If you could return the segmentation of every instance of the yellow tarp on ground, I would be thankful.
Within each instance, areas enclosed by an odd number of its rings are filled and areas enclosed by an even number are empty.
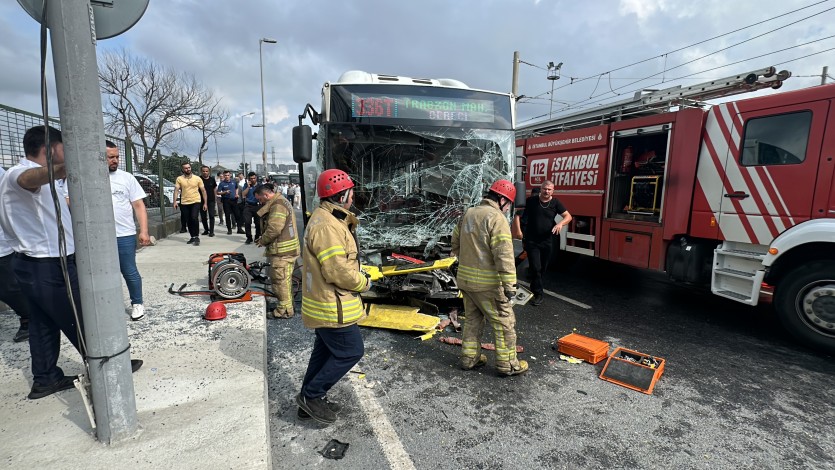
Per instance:
[[[416,331],[425,332],[433,329],[439,324],[439,317],[419,313],[419,309],[416,307],[392,305],[370,304],[369,308],[368,317],[357,323],[361,326],[409,331]]]

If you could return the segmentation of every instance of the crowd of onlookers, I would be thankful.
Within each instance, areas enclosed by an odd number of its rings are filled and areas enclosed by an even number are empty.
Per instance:
[[[251,244],[259,238],[261,230],[260,218],[257,214],[260,204],[255,196],[254,189],[262,183],[262,178],[252,171],[245,177],[241,171],[233,179],[231,171],[218,172],[216,177],[211,177],[209,166],[202,166],[199,179],[192,176],[190,163],[182,164],[182,174],[175,183],[174,208],[181,208],[181,226],[180,233],[190,232],[189,244],[199,246],[199,235],[215,236],[214,226],[217,215],[219,225],[226,225],[228,235],[236,229],[238,234],[246,234],[246,244]],[[281,183],[274,186],[275,190],[291,202],[296,209],[301,209],[301,189],[297,183]],[[202,221],[203,232],[199,233],[199,225]],[[255,234],[252,233],[253,221],[255,226]]]

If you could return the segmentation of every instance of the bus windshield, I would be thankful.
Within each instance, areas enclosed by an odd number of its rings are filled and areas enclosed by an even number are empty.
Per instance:
[[[408,252],[426,257],[448,256],[450,235],[454,225],[466,208],[479,203],[487,187],[495,180],[512,177],[515,151],[514,133],[512,129],[407,125],[343,123],[322,123],[318,138],[317,170],[336,168],[346,171],[356,183],[353,210],[361,220],[358,233],[363,250]]]

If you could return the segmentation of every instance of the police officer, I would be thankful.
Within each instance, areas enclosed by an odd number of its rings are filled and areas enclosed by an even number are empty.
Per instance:
[[[275,192],[273,183],[266,183],[256,187],[254,191],[258,202],[262,205],[258,212],[262,224],[261,235],[258,241],[258,246],[266,246],[265,255],[270,261],[272,290],[278,299],[278,305],[272,313],[275,318],[291,318],[294,314],[292,287],[292,273],[296,260],[299,255],[299,242],[297,234],[295,215],[291,203],[280,194]]]
[[[516,346],[515,317],[511,303],[516,293],[516,274],[510,226],[505,215],[510,208],[516,194],[515,186],[509,180],[498,180],[490,188],[480,205],[467,210],[453,231],[452,242],[452,254],[458,257],[459,264],[456,279],[463,296],[466,319],[464,323],[461,364],[462,369],[469,370],[486,364],[487,357],[479,352],[485,321],[489,322],[495,337],[496,367],[499,373],[507,376],[521,374],[529,369],[526,361],[517,359]]]
[[[341,408],[338,404],[328,401],[326,395],[330,388],[348,372],[364,355],[363,340],[357,324],[365,315],[360,293],[368,290],[372,283],[360,270],[356,232],[359,220],[349,210],[353,202],[353,182],[344,171],[332,169],[321,173],[316,183],[320,204],[314,211],[306,226],[303,252],[302,315],[304,325],[315,331],[315,340],[308,367],[303,380],[301,391],[295,398],[299,408],[298,415],[301,420],[311,417],[322,424],[334,423]]]

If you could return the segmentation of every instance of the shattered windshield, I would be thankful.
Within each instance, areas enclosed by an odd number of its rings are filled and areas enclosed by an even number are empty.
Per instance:
[[[450,235],[464,209],[479,203],[487,187],[498,178],[512,179],[515,150],[514,133],[509,129],[477,129],[461,127],[441,127],[410,125],[367,125],[354,123],[332,124],[321,126],[318,138],[317,170],[336,168],[346,171],[356,183],[353,209],[361,221],[358,234],[363,252],[394,251],[430,258],[448,255]]]

